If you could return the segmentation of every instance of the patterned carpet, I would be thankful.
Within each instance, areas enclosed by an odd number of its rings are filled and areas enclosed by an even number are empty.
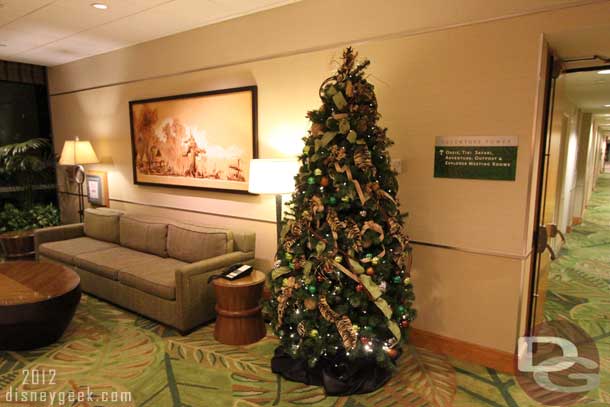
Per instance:
[[[77,406],[190,406],[197,407],[220,406],[325,406],[348,407],[383,406],[469,406],[513,407],[537,405],[522,392],[512,377],[481,366],[471,365],[420,349],[408,348],[400,360],[397,371],[390,383],[376,393],[340,398],[326,397],[320,388],[285,381],[270,373],[269,362],[277,341],[270,336],[255,344],[243,347],[226,346],[213,341],[213,325],[206,326],[186,337],[181,337],[173,330],[89,296],[84,296],[73,322],[60,342],[46,348],[28,352],[0,352],[0,406],[49,406],[51,402],[19,403],[6,401],[7,390],[54,394],[90,389],[95,401],[66,404]],[[600,180],[583,223],[568,236],[568,243],[551,270],[548,299],[545,309],[547,318],[567,318],[579,324],[596,339],[602,359],[602,385],[591,392],[581,405],[596,407],[610,405],[610,190],[610,176],[604,176]],[[54,369],[58,372],[53,384],[24,384],[23,369],[40,372]],[[113,392],[130,392],[132,401],[103,401],[101,396]]]
[[[591,391],[588,395],[590,406],[610,406],[610,174],[604,174],[599,178],[596,188],[588,205],[582,224],[575,227],[573,231],[566,236],[567,240],[557,260],[553,262],[550,274],[546,301],[544,309],[546,320],[566,319],[579,325],[595,340],[601,358],[601,382],[599,388]]]

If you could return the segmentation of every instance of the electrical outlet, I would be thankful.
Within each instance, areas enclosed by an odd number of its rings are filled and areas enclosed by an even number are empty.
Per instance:
[[[391,162],[391,168],[399,174],[401,174],[403,170],[402,167],[402,160],[400,159],[392,159]]]

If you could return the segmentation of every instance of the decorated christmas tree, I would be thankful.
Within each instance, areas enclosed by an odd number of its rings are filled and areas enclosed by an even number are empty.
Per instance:
[[[350,47],[344,51],[341,66],[335,74],[323,82],[319,91],[323,106],[308,113],[311,125],[300,160],[302,165],[296,178],[296,190],[290,203],[291,210],[283,227],[274,268],[270,274],[271,298],[265,305],[272,318],[272,328],[281,341],[271,365],[273,370],[289,379],[324,386],[328,394],[342,394],[372,391],[382,385],[390,376],[394,360],[400,355],[400,348],[406,339],[407,329],[416,315],[412,305],[414,296],[410,278],[410,251],[397,199],[397,175],[392,169],[388,148],[392,143],[386,134],[387,129],[378,126],[379,115],[373,85],[367,81],[365,70],[370,65],[368,60],[356,62],[357,55]]]

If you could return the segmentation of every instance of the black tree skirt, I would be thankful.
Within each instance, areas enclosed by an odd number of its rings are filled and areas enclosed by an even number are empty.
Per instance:
[[[321,359],[313,369],[309,367],[306,360],[294,359],[278,347],[271,362],[272,371],[288,380],[303,383],[309,385],[323,386],[328,396],[342,396],[372,392],[383,386],[392,377],[392,371],[378,366],[374,360],[364,360],[350,361],[347,366],[344,360],[334,360],[330,358]]]

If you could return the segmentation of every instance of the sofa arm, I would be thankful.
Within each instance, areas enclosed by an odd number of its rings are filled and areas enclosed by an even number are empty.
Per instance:
[[[219,270],[229,266],[235,263],[244,262],[254,259],[254,252],[232,252],[196,262],[179,268],[176,272],[176,281],[178,282],[186,278],[190,278],[197,275],[207,273],[211,271]]]
[[[214,307],[216,298],[212,283],[208,281],[210,276],[219,274],[223,272],[225,268],[235,263],[241,263],[254,264],[254,252],[243,252],[239,251],[229,253],[187,265],[176,270],[176,296],[178,317],[180,321],[178,328],[184,331],[188,331],[193,327],[210,320],[215,317]]]
[[[39,245],[44,243],[71,239],[84,236],[84,223],[78,223],[76,224],[72,224],[38,229],[34,231],[34,240],[36,253],[38,253]]]

